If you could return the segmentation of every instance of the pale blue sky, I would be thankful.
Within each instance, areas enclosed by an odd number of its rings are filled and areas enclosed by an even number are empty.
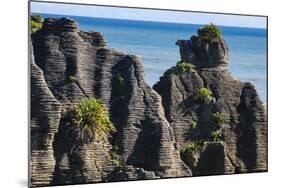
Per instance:
[[[203,13],[187,12],[154,10],[146,9],[124,8],[109,7],[97,6],[81,5],[53,3],[31,2],[31,12],[36,13],[42,13],[57,14],[79,16],[97,17],[104,18],[128,19],[131,20],[157,21],[164,22],[181,23],[202,24],[206,24],[213,23],[217,25],[226,26],[250,27],[259,28],[266,28],[266,17],[230,15]]]

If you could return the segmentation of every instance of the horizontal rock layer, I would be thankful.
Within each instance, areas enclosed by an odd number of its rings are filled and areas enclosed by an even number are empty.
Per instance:
[[[218,125],[214,121],[212,115],[217,112],[225,114],[227,121],[221,128],[221,141],[224,142],[225,158],[229,163],[223,165],[233,167],[235,173],[248,172],[267,171],[267,120],[264,107],[254,87],[251,83],[244,83],[233,78],[225,65],[227,64],[228,54],[227,46],[222,37],[208,43],[196,40],[180,40],[176,44],[180,46],[180,51],[182,60],[194,64],[196,68],[182,72],[174,72],[168,71],[161,77],[159,82],[152,87],[162,96],[162,101],[167,119],[170,123],[174,130],[176,140],[182,148],[187,143],[197,140],[208,141],[213,141],[212,133],[218,129]],[[203,87],[212,92],[212,100],[208,102],[200,100],[200,91]],[[211,163],[216,163],[216,157],[211,161],[208,152],[203,152],[200,163],[204,164]],[[210,169],[206,173],[197,168],[194,175],[207,174],[212,174]],[[218,174],[230,173],[228,171],[222,172]]]
[[[127,180],[139,178],[144,179],[167,177],[190,176],[192,171],[181,161],[174,137],[173,130],[165,117],[164,110],[161,103],[161,97],[144,82],[142,63],[137,56],[125,54],[105,47],[105,41],[101,33],[79,31],[76,23],[68,19],[48,19],[43,23],[43,28],[32,35],[33,52],[36,65],[43,75],[40,79],[32,69],[31,73],[35,80],[42,79],[46,83],[46,87],[63,110],[62,112],[56,110],[46,113],[47,118],[59,117],[56,121],[53,137],[50,143],[52,147],[44,148],[44,153],[52,152],[55,157],[42,156],[42,160],[52,160],[49,166],[50,178],[42,180],[32,169],[31,172],[33,186],[44,185],[54,185],[80,183],[94,182]],[[67,136],[65,125],[64,110],[71,107],[82,99],[93,96],[100,98],[108,110],[112,121],[117,130],[116,134],[104,141],[95,140],[87,144],[79,144]],[[117,145],[122,165],[118,164],[111,158],[112,147]],[[31,114],[35,126],[39,127],[43,126],[45,122],[38,121],[38,114]],[[40,110],[41,106],[32,100],[32,111]],[[34,143],[42,143],[42,137],[35,137]],[[34,162],[31,169],[40,167]],[[39,94],[32,91],[34,98]],[[32,155],[31,160],[35,160]]]
[[[267,121],[265,110],[253,85],[236,80],[231,75],[226,66],[228,62],[228,48],[224,40],[221,36],[209,42],[200,41],[196,36],[189,40],[179,40],[175,43],[180,46],[181,60],[194,64],[196,68],[183,71],[167,71],[157,84],[152,88],[145,83],[143,66],[139,57],[121,52],[106,47],[106,41],[101,33],[80,31],[76,22],[67,18],[58,19],[50,18],[45,20],[43,28],[32,34],[31,55],[31,162],[31,186],[57,185],[82,183],[152,179],[167,177],[194,176],[217,174],[267,171]],[[104,140],[95,139],[87,143],[79,143],[68,134],[67,123],[65,112],[83,99],[90,97],[99,98],[105,106],[117,131]],[[189,144],[196,141],[203,141],[203,145],[197,148],[195,160],[190,162],[193,157],[184,158],[181,151]],[[216,111],[225,114],[228,121],[219,127],[213,120],[213,115]],[[202,101],[200,94],[201,88],[207,88],[212,94],[210,102]],[[211,134],[219,128],[222,133],[217,141]],[[117,155],[118,159],[111,156]]]

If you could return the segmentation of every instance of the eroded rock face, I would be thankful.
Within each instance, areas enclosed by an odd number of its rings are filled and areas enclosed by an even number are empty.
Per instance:
[[[36,174],[32,177],[32,185],[53,185],[120,180],[121,176],[126,176],[126,180],[138,177],[148,178],[190,176],[192,171],[181,161],[175,140],[173,130],[166,119],[159,95],[144,82],[142,63],[137,56],[125,54],[105,47],[105,41],[101,33],[80,31],[76,23],[71,20],[63,18],[64,19],[46,19],[42,29],[32,35],[32,43],[34,47],[34,59],[39,70],[43,72],[42,77],[50,93],[63,109],[69,108],[82,99],[94,96],[101,99],[110,113],[111,118],[117,130],[116,134],[111,136],[105,141],[94,140],[93,142],[85,144],[78,144],[68,136],[65,127],[64,112],[52,111],[58,117],[54,133],[55,137],[51,142],[54,155],[52,162],[52,176],[48,181],[42,182]],[[123,169],[111,158],[112,146],[118,146]],[[35,120],[37,115],[33,113],[35,125],[41,127],[44,122]],[[31,108],[36,110],[42,107],[35,102]],[[34,143],[39,143],[41,138],[35,138]],[[118,174],[115,169],[119,169]]]
[[[56,163],[54,156],[54,151],[53,144],[55,135],[58,130],[60,118],[61,106],[59,102],[55,98],[45,82],[43,73],[39,67],[34,63],[33,50],[32,45],[29,52],[31,52],[30,57],[31,86],[31,119],[30,132],[31,138],[31,157],[30,164],[31,180],[32,184],[39,185],[47,185],[52,181],[53,177],[54,168]]]
[[[180,40],[176,42],[180,47],[181,58],[196,65],[195,69],[183,71],[171,71],[163,76],[153,89],[145,83],[143,66],[138,56],[123,53],[106,47],[106,42],[101,33],[80,31],[75,21],[66,18],[60,19],[45,19],[42,29],[32,34],[31,65],[31,185],[35,186],[130,180],[199,175],[222,174],[263,171],[267,171],[267,121],[265,111],[253,85],[236,80],[231,75],[226,66],[228,62],[228,49],[222,37],[217,38],[209,42],[203,42],[193,37],[193,40]],[[117,132],[104,140],[95,139],[87,143],[79,143],[68,134],[66,124],[65,111],[83,99],[90,97],[98,97],[106,107]],[[186,144],[195,140],[201,140],[205,141],[194,164],[182,162],[187,160],[181,158],[180,151]],[[223,112],[228,120],[221,128],[221,135],[217,141],[211,134],[218,129],[218,125],[214,122],[212,115],[217,112]],[[200,96],[201,88],[208,88],[212,94],[212,100],[205,102]],[[112,154],[118,155],[119,159],[113,158]],[[113,150],[118,147],[118,151]]]
[[[180,50],[181,60],[186,61],[190,61],[194,64],[199,68],[210,68],[224,65],[228,65],[227,64],[229,60],[229,51],[225,41],[222,37],[217,38],[209,42],[204,41],[200,40],[198,36],[194,36],[189,40],[179,40],[175,43],[180,47]]]
[[[235,172],[235,168],[234,167],[227,156],[226,149],[224,144],[220,142],[206,142],[203,147],[196,165],[194,169],[193,168],[193,172],[195,176],[206,175],[214,175],[227,174],[231,174]]]
[[[224,163],[225,166],[232,166],[234,173],[265,171],[267,170],[267,154],[266,150],[267,146],[267,121],[264,107],[253,85],[249,83],[244,83],[233,78],[227,68],[228,53],[227,46],[222,37],[215,39],[209,43],[195,40],[193,36],[191,40],[180,40],[175,43],[180,46],[181,60],[190,62],[197,67],[193,70],[182,72],[176,72],[164,75],[157,84],[153,87],[162,97],[162,101],[167,119],[170,123],[174,130],[176,141],[179,142],[181,149],[187,143],[197,140],[201,140],[209,142],[214,139],[212,135],[214,131],[218,130],[218,126],[213,119],[213,114],[217,112],[225,114],[228,122],[221,126],[221,136],[220,140],[224,143],[225,157],[225,161],[229,162],[228,164]],[[208,88],[212,93],[213,100],[205,102],[200,99],[200,88]],[[200,164],[206,164],[213,161],[208,160],[208,155],[213,155],[209,148],[207,153],[203,151]],[[210,169],[206,172],[200,168],[195,166],[197,172],[193,175],[199,175],[211,173]],[[232,173],[225,169],[225,172],[220,171],[219,174]]]
[[[73,20],[68,18],[63,18],[59,19],[53,18],[46,18],[44,22],[43,23],[43,30],[52,30],[54,32],[71,31],[76,32],[74,31],[78,31],[78,27],[77,23]]]

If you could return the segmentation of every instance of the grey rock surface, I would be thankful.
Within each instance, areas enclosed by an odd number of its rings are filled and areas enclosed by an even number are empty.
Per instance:
[[[143,65],[137,56],[127,54],[105,47],[105,41],[101,33],[80,31],[76,23],[71,20],[63,18],[64,19],[46,19],[42,28],[32,35],[33,52],[36,66],[42,73],[41,79],[46,83],[46,88],[62,108],[62,112],[54,110],[50,113],[57,116],[56,129],[53,133],[54,137],[49,143],[53,146],[47,151],[52,150],[54,157],[45,156],[45,160],[53,159],[48,168],[52,170],[52,175],[47,181],[43,181],[32,171],[32,185],[53,185],[120,180],[120,177],[126,176],[125,180],[135,179],[137,177],[150,178],[167,177],[190,176],[191,172],[180,158],[179,150],[177,149],[172,127],[166,119],[159,95],[144,82]],[[117,130],[116,134],[103,141],[95,140],[91,143],[83,144],[77,143],[67,135],[64,116],[64,110],[71,107],[82,99],[93,96],[100,98],[109,112],[113,123]],[[122,166],[130,166],[131,168],[122,168],[111,159],[111,151],[113,146],[118,146]],[[39,127],[45,123],[37,120],[37,114],[31,114],[35,125]],[[32,109],[37,110],[42,107],[32,101]],[[34,143],[40,142],[40,138],[35,138]],[[51,118],[47,111],[46,118]],[[32,155],[31,160],[34,160]]]
[[[202,41],[196,41],[193,36],[193,40],[179,40],[175,43],[180,46],[181,60],[190,62],[197,67],[193,70],[182,72],[172,72],[168,70],[153,87],[162,97],[162,103],[165,110],[166,118],[170,123],[174,130],[176,140],[182,149],[185,144],[197,140],[201,140],[209,142],[213,140],[212,133],[218,129],[218,125],[214,121],[212,115],[217,112],[225,114],[227,121],[221,128],[221,140],[225,142],[225,156],[231,164],[223,164],[227,166],[232,165],[234,169],[233,173],[250,172],[267,171],[267,121],[265,109],[254,87],[251,83],[245,83],[233,78],[227,68],[228,52],[228,48],[222,37],[215,39],[209,43],[202,43]],[[212,92],[213,101],[205,102],[200,99],[200,88],[206,88]],[[208,163],[207,159],[210,152],[208,148],[208,151],[201,160],[202,164]],[[206,174],[205,172],[201,172],[197,170],[196,174]]]
[[[56,163],[54,156],[54,152],[53,145],[55,135],[58,130],[60,118],[61,106],[59,102],[55,98],[45,82],[43,73],[39,67],[34,63],[33,50],[32,45],[30,48],[31,55],[30,56],[31,88],[31,118],[30,123],[31,147],[31,157],[30,164],[31,180],[32,184],[40,185],[44,185],[48,184],[52,181],[53,177],[54,168]]]
[[[228,63],[229,59],[229,50],[227,45],[224,39],[221,37],[215,39],[210,42],[201,41],[197,36],[192,36],[190,40],[180,40],[176,41],[176,45],[178,45],[180,50],[181,60],[186,61],[190,61],[194,63],[198,68],[202,68],[205,67],[210,68],[225,65],[225,67]]]
[[[178,177],[249,172],[267,171],[267,116],[263,105],[253,85],[234,79],[229,72],[227,67],[229,55],[227,46],[222,36],[209,42],[203,42],[192,36],[192,40],[179,40],[175,43],[180,46],[181,60],[190,62],[197,67],[186,71],[175,71],[176,66],[166,72],[152,89],[144,80],[144,71],[142,63],[138,56],[128,54],[106,47],[106,41],[101,33],[89,31],[85,32],[80,30],[76,22],[67,18],[58,19],[50,18],[45,20],[43,28],[32,34],[31,54],[30,58],[31,76],[31,185],[38,186],[147,179],[154,179],[166,177]],[[67,123],[65,112],[83,99],[90,97],[99,98],[105,106],[117,131],[103,140],[95,139],[86,143],[77,142],[68,132]],[[183,159],[181,152],[185,146],[194,141],[205,141],[202,146],[194,163],[188,163],[189,159]],[[219,126],[214,120],[213,114],[217,112],[225,114],[226,122]],[[203,101],[200,92],[203,87],[211,91],[211,100]],[[220,128],[221,134],[217,140],[211,135]],[[118,155],[118,160],[112,157],[113,153]],[[118,147],[118,151],[113,150]]]
[[[206,142],[203,147],[196,165],[194,170],[193,168],[193,172],[195,176],[206,175],[213,175],[228,174],[232,174],[236,171],[234,167],[227,156],[226,149],[224,144],[220,142]]]

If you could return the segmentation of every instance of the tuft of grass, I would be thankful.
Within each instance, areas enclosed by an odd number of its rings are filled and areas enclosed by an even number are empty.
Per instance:
[[[216,129],[218,130],[215,130],[211,132],[211,137],[212,135],[213,141],[217,142],[215,141],[220,141],[222,136],[222,130],[220,129]]]
[[[199,28],[197,32],[200,40],[208,42],[210,42],[215,39],[219,37],[220,37],[221,33],[221,31],[217,26],[212,23],[206,25],[201,28]]]
[[[182,148],[180,152],[180,156],[183,161],[190,167],[193,168],[195,167],[198,160],[199,156],[204,144],[204,141],[202,140],[195,140],[189,143],[186,143]]]
[[[66,117],[68,129],[68,133],[76,139],[74,140],[80,141],[83,143],[87,143],[91,142],[95,138],[102,140],[106,139],[110,134],[116,131],[115,128],[109,118],[108,113],[105,107],[100,100],[94,97],[81,100],[77,105],[70,109],[66,113]]]
[[[192,130],[193,129],[197,128],[197,123],[196,122],[192,120],[190,125],[191,125]]]
[[[196,67],[195,65],[190,62],[184,61],[179,61],[176,66],[177,70],[181,73],[194,70]]]
[[[34,16],[31,16],[31,32],[34,33],[40,29],[41,29],[43,25],[44,19],[42,16],[38,15]]]
[[[207,103],[209,103],[214,100],[213,94],[211,90],[207,88],[203,87],[199,90],[199,99]]]
[[[192,156],[197,155],[198,155],[202,149],[204,144],[204,141],[202,140],[196,140],[192,141],[184,145],[182,149],[181,148],[181,153],[183,156],[188,153],[194,155]]]
[[[182,61],[177,62],[177,65],[167,70],[164,74],[164,76],[169,76],[167,77],[171,78],[171,76],[179,73],[189,72],[195,70],[196,66],[190,62],[184,61],[180,60]]]
[[[113,54],[115,55],[118,54],[118,52],[115,48],[111,48],[112,55]]]
[[[73,82],[77,81],[77,77],[73,76],[69,76],[68,79],[72,82]]]
[[[221,112],[216,112],[212,114],[212,120],[219,126],[221,126],[227,123],[228,121],[227,115],[225,113]]]
[[[124,81],[124,77],[119,73],[116,75],[116,79],[119,85],[123,85]]]
[[[116,166],[120,167],[124,166],[123,162],[122,161],[119,153],[119,149],[117,145],[113,145],[113,146],[110,152],[110,156],[111,160]]]

